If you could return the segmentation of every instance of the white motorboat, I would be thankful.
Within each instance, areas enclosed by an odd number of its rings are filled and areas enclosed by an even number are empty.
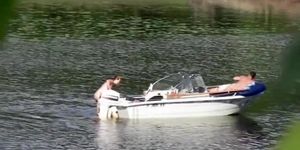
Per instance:
[[[111,90],[103,93],[101,98],[98,103],[100,110],[98,114],[99,118],[103,120],[107,119],[116,118],[141,119],[146,118],[170,118],[191,117],[222,116],[236,114],[248,104],[251,99],[263,93],[266,89],[264,84],[256,81],[255,84],[251,85],[248,90],[240,91],[235,91],[215,93],[207,93],[208,89],[215,86],[206,86],[201,75],[199,74],[175,73],[164,77],[151,84],[148,89],[143,95],[139,95],[123,96],[118,92]]]

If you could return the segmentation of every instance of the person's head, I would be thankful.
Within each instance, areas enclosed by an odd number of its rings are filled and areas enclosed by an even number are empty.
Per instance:
[[[256,72],[252,71],[250,71],[248,75],[249,78],[253,80],[256,78]]]
[[[122,78],[120,77],[122,76],[116,76],[118,75],[111,77],[110,79],[114,81],[112,82],[116,85],[120,84]]]

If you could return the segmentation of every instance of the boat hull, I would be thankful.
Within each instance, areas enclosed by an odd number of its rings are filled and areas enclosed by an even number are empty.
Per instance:
[[[250,99],[263,93],[266,89],[264,83],[254,82],[247,90],[237,91],[209,92],[208,88],[214,88],[205,85],[201,75],[197,74],[176,73],[165,77],[158,80],[154,83],[150,85],[147,91],[145,91],[143,95],[135,96],[129,96],[121,97],[121,94],[112,90],[108,90],[102,93],[101,98],[97,104],[100,109],[97,116],[102,120],[109,119],[118,117],[119,118],[137,119],[152,118],[177,118],[217,116],[224,116],[239,113],[250,101]]]
[[[199,117],[220,116],[224,116],[238,113],[249,103],[253,96],[249,97],[241,96],[237,95],[229,96],[216,97],[212,96],[198,96],[188,96],[179,98],[163,99],[156,99],[152,101],[129,101],[126,99],[116,99],[112,100],[104,98],[101,99],[100,111],[98,115],[100,119],[110,119],[117,114],[118,118],[136,119],[159,118],[186,118]]]
[[[240,111],[240,107],[238,105],[234,104],[224,103],[218,102],[215,102],[211,103],[176,103],[166,104],[148,105],[144,105],[132,107],[123,108],[119,107],[117,107],[119,116],[120,118],[135,119],[159,118],[187,118],[198,117],[219,116],[224,116],[238,113]]]
[[[117,106],[118,113],[120,118],[136,119],[151,118],[188,118],[197,117],[220,116],[224,116],[239,113],[241,109],[243,109],[253,97],[235,96],[229,96],[225,97],[199,97],[183,99],[165,100],[148,102],[134,103],[129,104],[125,106]]]

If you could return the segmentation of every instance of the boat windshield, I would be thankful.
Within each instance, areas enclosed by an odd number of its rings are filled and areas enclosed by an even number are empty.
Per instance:
[[[174,73],[176,74],[171,74],[160,79],[156,81],[153,85],[152,91],[153,90],[168,90],[172,88],[174,88],[178,89],[178,91],[183,93],[200,92],[204,92],[206,89],[206,87],[202,77],[200,74],[196,74],[178,73]]]

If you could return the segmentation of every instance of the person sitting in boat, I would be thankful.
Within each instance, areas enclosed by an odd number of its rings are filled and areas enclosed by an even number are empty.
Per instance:
[[[215,93],[224,92],[229,91],[227,92],[233,91],[237,91],[248,90],[250,86],[255,84],[255,80],[256,74],[254,71],[251,71],[248,75],[244,75],[236,76],[232,79],[236,81],[235,83],[229,84],[221,85],[215,88],[212,88],[207,91],[210,93]]]
[[[121,80],[121,76],[116,76],[118,75],[114,76],[106,80],[104,84],[102,84],[102,86],[96,91],[94,95],[94,99],[95,99],[97,103],[101,97],[102,93],[106,91],[106,90],[110,90],[114,87],[120,84]]]

